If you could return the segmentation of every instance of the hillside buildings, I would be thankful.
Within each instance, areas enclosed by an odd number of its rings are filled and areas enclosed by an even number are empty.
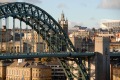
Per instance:
[[[91,33],[87,30],[87,27],[76,26],[73,28],[76,28],[72,31],[71,29],[71,34],[70,32],[69,37],[74,46],[75,46],[76,50],[81,52],[86,51],[92,51],[93,53],[94,49],[94,42],[93,42],[91,37],[90,39],[91,34],[90,36]]]
[[[9,29],[10,30],[8,30],[4,28],[3,27],[2,31],[0,31],[1,34],[0,37],[2,37],[0,41],[0,51],[3,52],[28,52],[26,51],[31,52],[46,51],[48,51],[48,47],[46,43],[43,41],[41,36],[36,33],[38,32],[33,31],[35,30],[29,29],[22,29],[20,34],[20,30],[19,29],[15,29],[14,33],[15,32],[13,35],[13,31]],[[42,48],[37,49],[38,46],[41,46]]]

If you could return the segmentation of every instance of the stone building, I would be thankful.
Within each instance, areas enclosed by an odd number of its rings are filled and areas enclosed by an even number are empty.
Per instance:
[[[0,31],[0,35],[1,33],[0,37],[2,37],[0,40],[0,52],[4,52],[2,53],[9,52],[34,52],[45,51],[45,52],[49,51],[49,49],[45,41],[44,42],[41,36],[37,34],[37,32],[31,29],[25,30],[27,29],[23,29],[22,28],[21,33],[20,35],[20,29],[15,29],[14,33],[15,32],[14,34],[12,30],[4,29],[2,29],[2,31]],[[8,34],[12,36],[12,39],[10,36],[6,38],[6,33],[4,32],[9,31],[9,33],[7,32]],[[7,38],[11,38],[10,39],[9,41],[4,41],[8,39]],[[21,35],[21,37],[19,36]],[[38,44],[39,43],[41,44]]]
[[[78,51],[82,50],[81,49],[82,42],[82,38],[78,37],[74,35],[69,35],[69,38],[74,46],[77,50]]]
[[[52,68],[52,80],[66,80],[66,76],[63,70],[61,64],[60,66],[59,62],[55,61],[57,62],[53,61],[55,62],[50,62],[46,64],[48,66]]]
[[[11,30],[12,29],[6,29],[6,25],[5,27],[4,25],[2,29],[0,29],[0,42],[7,42],[11,40],[12,39]]]
[[[88,37],[84,37],[84,38],[73,35],[75,34],[70,34],[69,37],[72,43],[75,47],[77,51],[83,51],[81,52],[85,51],[89,51],[93,52],[94,50],[94,41],[91,41],[93,40]]]
[[[0,61],[0,80],[5,80],[6,78],[6,67],[12,63],[11,61]]]
[[[112,68],[111,80],[120,80],[120,64],[115,64]]]
[[[11,64],[11,65],[7,67],[6,78],[6,80],[23,80],[21,79],[26,80],[52,80],[51,74],[52,76],[51,72],[51,68],[40,63],[36,62],[25,62],[17,61],[19,62],[15,62]]]
[[[120,42],[111,42],[110,45],[110,52],[120,52]]]

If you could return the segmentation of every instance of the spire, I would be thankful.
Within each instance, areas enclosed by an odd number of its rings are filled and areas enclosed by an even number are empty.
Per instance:
[[[65,22],[67,23],[65,24],[68,24],[68,20],[67,17]]]
[[[61,21],[64,21],[65,20],[63,10],[61,16]]]
[[[63,12],[62,10],[61,17],[60,21],[58,21],[61,26],[66,33],[68,33],[68,20],[66,19],[65,21],[65,17]]]
[[[67,17],[66,20],[67,21],[68,21]]]
[[[66,19],[68,22],[67,16]]]

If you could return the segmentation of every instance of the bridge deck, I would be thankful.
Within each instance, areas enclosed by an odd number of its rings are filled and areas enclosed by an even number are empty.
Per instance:
[[[112,58],[116,57],[120,57],[120,52],[110,52],[110,57]]]
[[[42,52],[41,53],[39,52],[37,53],[10,53],[0,54],[0,58],[1,60],[4,59],[17,59],[30,58],[36,58],[49,57],[90,57],[95,56],[95,52],[61,52],[53,53],[55,52],[50,53],[46,52],[48,53]],[[110,52],[110,56],[111,58],[120,57],[120,52]]]
[[[0,54],[0,59],[19,59],[23,58],[21,59],[26,58],[36,58],[49,57],[85,57],[86,56],[87,57],[94,56],[94,52],[80,53],[72,52],[74,53],[70,52],[66,52],[56,53],[46,53],[40,52],[42,53],[12,53]]]

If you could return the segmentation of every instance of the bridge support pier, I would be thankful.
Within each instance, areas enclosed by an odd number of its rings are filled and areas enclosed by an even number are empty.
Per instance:
[[[109,47],[109,38],[105,37],[96,37],[95,40],[95,52],[98,52],[94,55],[97,55],[95,56],[96,58],[95,61],[96,59],[95,64],[95,80],[110,80],[110,62]]]

